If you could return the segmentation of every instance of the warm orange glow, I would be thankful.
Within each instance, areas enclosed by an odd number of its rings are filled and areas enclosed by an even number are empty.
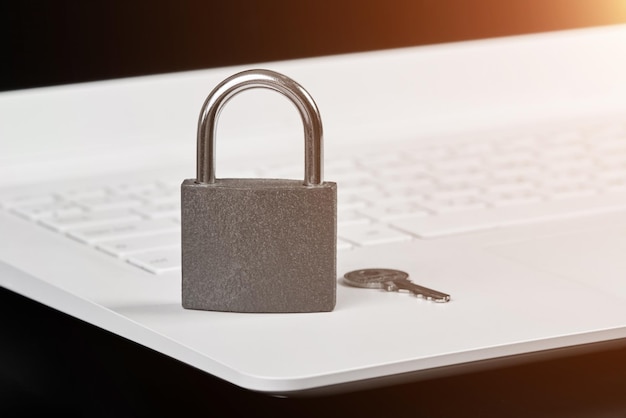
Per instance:
[[[7,13],[9,52],[0,82],[15,82],[14,87],[124,76],[343,53],[568,29],[626,22],[626,0],[302,0],[240,1],[218,0],[191,0],[183,2],[158,2],[148,7],[142,2],[111,1],[107,2],[39,2],[35,9],[24,2],[11,2],[12,13]]]
[[[306,25],[316,21],[323,22],[325,30],[320,34],[327,42],[332,38],[338,47],[358,42],[383,47],[400,43],[411,45],[520,34],[626,22],[626,0],[488,0],[424,1],[404,0],[385,2],[367,0],[359,2],[359,7],[320,7],[319,3],[300,2],[295,4],[292,16],[302,16],[300,23]]]
[[[626,22],[626,0],[391,0],[387,1],[373,0],[319,1],[279,1],[272,7],[255,6],[253,11],[248,8],[242,9],[240,16],[247,16],[252,20],[240,30],[228,34],[241,39],[236,45],[243,50],[249,49],[270,52],[275,48],[292,55],[305,56],[445,42],[558,30]],[[189,16],[190,22],[201,23],[206,16],[197,15]],[[237,54],[236,50],[229,49],[229,54]]]

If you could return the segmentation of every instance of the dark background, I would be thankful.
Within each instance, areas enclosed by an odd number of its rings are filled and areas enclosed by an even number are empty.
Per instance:
[[[189,0],[185,1],[141,0],[104,0],[10,1],[0,1],[0,91],[32,87],[229,65],[473,39],[626,22],[626,3],[622,0],[291,0]]]
[[[626,22],[626,0],[359,0],[147,1],[0,1],[0,91],[229,65],[465,40]],[[597,347],[588,352],[570,352],[549,360],[534,360],[382,389],[305,399],[278,399],[242,390],[174,360],[5,290],[0,289],[0,416],[83,416],[87,417],[164,416],[242,416],[329,417],[340,416],[449,417],[470,416],[495,417],[626,417],[626,342]]]
[[[482,370],[459,372],[449,376],[367,390],[299,398],[279,398],[244,390],[149,349],[0,288],[0,417],[75,417],[96,418],[149,417],[334,418],[418,418],[422,417],[541,418],[626,418],[626,340],[561,351],[546,358],[528,358],[507,363],[486,364]]]

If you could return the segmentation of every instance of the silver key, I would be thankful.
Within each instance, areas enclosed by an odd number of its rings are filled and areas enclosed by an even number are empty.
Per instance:
[[[344,281],[351,286],[366,288],[381,288],[387,291],[395,291],[406,290],[417,296],[425,299],[443,303],[450,301],[450,295],[415,284],[408,279],[409,275],[403,271],[388,269],[362,269],[349,272],[344,275]]]

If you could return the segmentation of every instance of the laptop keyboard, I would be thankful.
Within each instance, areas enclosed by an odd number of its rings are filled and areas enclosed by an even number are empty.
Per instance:
[[[501,227],[626,209],[626,124],[605,124],[570,130],[441,146],[399,149],[395,146],[393,152],[357,155],[347,160],[326,160],[326,179],[338,182],[338,251],[349,251],[358,247],[437,237]],[[180,270],[180,183],[178,179],[137,184],[112,184],[97,188],[54,191],[41,195],[18,196],[0,200],[3,209],[154,274]],[[262,176],[268,169],[260,168],[255,175]],[[282,168],[271,167],[272,175]],[[294,167],[284,167],[286,173]]]

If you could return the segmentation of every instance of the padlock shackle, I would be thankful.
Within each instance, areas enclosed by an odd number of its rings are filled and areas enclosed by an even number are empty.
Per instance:
[[[322,184],[323,139],[323,132],[320,114],[316,104],[307,91],[295,81],[279,73],[268,70],[257,69],[241,72],[230,77],[219,84],[209,95],[203,105],[200,114],[197,135],[197,172],[196,183],[215,184],[215,140],[217,129],[217,120],[224,105],[233,97],[240,92],[253,88],[266,88],[279,92],[288,98],[298,109],[304,126],[305,146],[305,166],[304,185],[313,186]]]

